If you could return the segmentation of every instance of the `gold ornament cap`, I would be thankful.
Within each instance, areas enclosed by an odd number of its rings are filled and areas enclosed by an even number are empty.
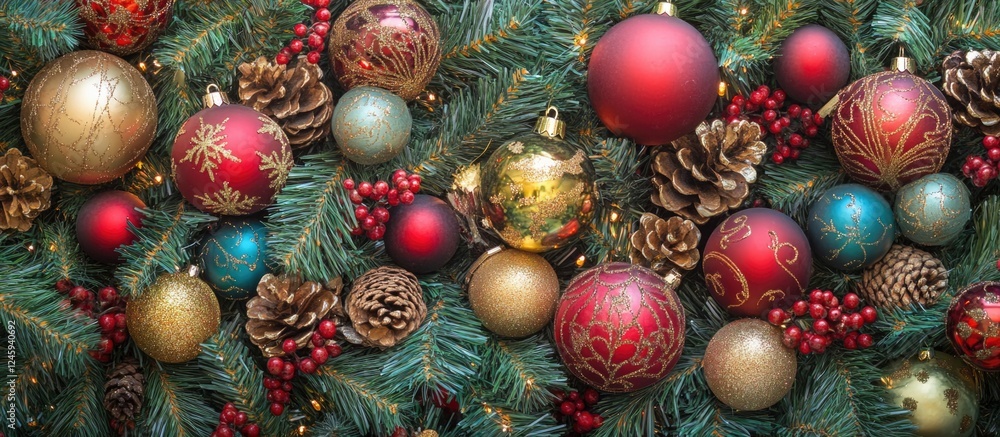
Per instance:
[[[557,139],[563,139],[565,136],[565,122],[559,119],[558,109],[554,106],[549,106],[543,116],[538,118],[535,127],[535,132],[548,138]]]
[[[662,15],[666,15],[672,17],[676,17],[678,13],[677,7],[670,1],[662,1],[658,3],[656,9],[655,14]]]
[[[900,72],[906,72],[914,74],[915,68],[915,64],[913,59],[906,56],[904,49],[900,46],[899,55],[893,59],[890,69]]]
[[[214,84],[211,84],[206,87],[206,95],[203,96],[203,104],[205,109],[229,104],[230,100],[226,94],[222,92],[218,85]]]

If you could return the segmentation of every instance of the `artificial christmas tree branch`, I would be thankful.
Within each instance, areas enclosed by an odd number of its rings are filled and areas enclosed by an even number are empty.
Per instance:
[[[102,437],[112,435],[104,416],[105,412],[103,403],[104,395],[104,369],[98,362],[91,360],[66,389],[61,392],[59,398],[55,400],[55,409],[50,423],[52,435],[69,435],[89,437]]]
[[[566,373],[560,366],[554,365],[555,350],[543,336],[536,335],[520,340],[490,339],[483,348],[483,361],[480,375],[485,387],[490,387],[485,383],[492,383],[490,396],[499,400],[518,411],[536,411],[543,412],[551,408],[555,397],[552,391],[557,390],[565,391],[569,389]]]
[[[203,377],[197,366],[188,364],[174,365],[162,365],[148,358],[143,367],[145,371],[146,389],[145,403],[141,417],[137,422],[137,435],[168,435],[182,437],[192,437],[208,435],[218,421],[218,413],[207,404],[199,387],[199,382]]]
[[[382,430],[390,430],[398,426],[405,426],[412,423],[414,419],[415,406],[409,394],[398,390],[393,390],[392,382],[379,377],[381,367],[385,360],[378,354],[367,354],[349,351],[337,358],[335,368],[324,367],[307,378],[311,386],[316,387],[320,393],[324,393],[333,407],[345,420],[351,422],[363,433],[368,434]]]

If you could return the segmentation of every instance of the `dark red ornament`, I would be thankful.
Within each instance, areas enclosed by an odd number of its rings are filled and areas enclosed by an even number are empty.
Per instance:
[[[801,228],[789,217],[775,210],[763,208],[752,208],[736,213],[725,220],[713,231],[704,250],[703,269],[711,296],[731,315],[747,317],[765,317],[772,307],[789,308],[803,292],[811,275],[812,257],[808,240]]]
[[[659,145],[666,144],[694,130],[709,114],[717,98],[720,79],[716,57],[707,41],[694,27],[680,19],[665,15],[644,14],[629,18],[612,27],[598,42],[593,50],[588,68],[588,91],[592,106],[605,126],[614,134],[627,137],[642,145]]]
[[[971,365],[985,371],[1000,371],[1000,282],[980,282],[969,286],[958,293],[951,302],[946,318],[946,333],[958,355]]]
[[[906,72],[886,71],[867,76],[854,82],[839,93],[839,104],[831,117],[832,139],[840,164],[853,179],[879,191],[894,191],[906,184],[923,176],[939,172],[948,154],[952,137],[952,112],[942,93],[933,85],[922,78]]]
[[[174,0],[76,0],[80,17],[85,25],[84,32],[90,47],[123,56],[135,53],[144,49],[154,42],[159,35],[167,26],[171,17]]]
[[[415,196],[412,204],[396,206],[390,209],[390,219],[386,226],[384,237],[386,252],[395,263],[406,270],[419,274],[433,272],[444,266],[456,252],[459,242],[459,224],[454,211],[443,201],[432,196],[420,194]]]
[[[663,278],[645,267],[624,263],[607,263],[587,270],[572,279],[560,300],[554,321],[555,344],[563,361],[571,373],[592,387],[609,392],[630,392],[649,386],[663,377],[674,367],[682,352],[685,336],[685,315],[678,297]]]
[[[116,263],[121,261],[120,256],[116,251],[119,246],[131,244],[137,237],[128,229],[128,223],[132,223],[136,228],[141,228],[144,215],[135,208],[146,208],[144,202],[132,193],[114,190],[100,193],[91,198],[83,205],[78,214],[76,224],[76,235],[82,249],[86,254],[96,261],[103,263]]]
[[[783,43],[774,64],[774,73],[779,85],[790,98],[811,107],[816,108],[824,104],[848,83],[850,75],[850,55],[846,46],[835,33],[822,26],[811,24],[796,29]]]

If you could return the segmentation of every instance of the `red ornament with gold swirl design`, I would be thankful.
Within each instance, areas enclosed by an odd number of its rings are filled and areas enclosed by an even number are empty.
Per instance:
[[[89,47],[106,51],[121,56],[126,56],[140,51],[151,45],[167,26],[171,18],[174,0],[76,0],[80,17],[85,24],[84,31]]]
[[[958,293],[951,302],[946,318],[946,329],[947,335],[958,355],[971,365],[985,371],[1000,371],[1000,282],[980,282],[971,285]]]
[[[812,256],[807,238],[799,226],[789,217],[777,211],[764,208],[751,208],[732,215],[719,225],[709,238],[704,253],[703,267],[710,294],[726,311],[735,316],[752,317],[762,317],[776,304],[794,301],[802,294],[811,274]]]
[[[839,104],[832,117],[832,139],[841,165],[853,179],[880,191],[894,191],[907,183],[940,170],[948,153],[952,137],[952,113],[941,92],[926,80],[906,72],[888,71],[867,76],[854,82],[838,94]]]

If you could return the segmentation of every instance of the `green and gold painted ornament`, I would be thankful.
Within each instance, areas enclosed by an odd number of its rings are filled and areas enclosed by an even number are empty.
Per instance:
[[[210,286],[198,277],[198,268],[192,267],[186,272],[160,275],[154,283],[126,305],[126,320],[129,333],[138,348],[151,357],[163,363],[182,363],[194,358],[201,352],[200,344],[217,332],[220,322],[220,307],[217,299]]]
[[[931,437],[943,436],[964,437],[973,435],[979,409],[978,386],[974,370],[964,362],[953,356],[940,352],[925,350],[910,358],[897,361],[884,370],[882,380],[887,392],[887,401],[892,404],[911,411],[910,419],[918,427],[915,435]]]
[[[545,116],[539,118],[533,134],[516,138],[501,145],[482,165],[481,202],[488,225],[512,248],[533,252],[542,252],[566,245],[580,236],[590,223],[598,200],[595,171],[585,152],[575,148],[562,140],[565,134],[565,123],[558,119],[558,109],[549,106]]]
[[[897,194],[894,209],[897,223],[902,234],[914,242],[920,244],[933,246],[946,244],[960,234],[971,217],[970,192],[961,180],[949,173],[938,173],[925,176],[902,187]]]
[[[203,279],[213,288],[219,297],[232,300],[242,300],[256,295],[257,285],[262,277],[269,272],[266,262],[268,254],[267,231],[263,223],[255,219],[232,218],[222,222],[208,232],[205,238],[200,252],[199,261]]]
[[[357,163],[368,165],[386,162],[399,154],[409,142],[412,124],[412,118],[404,100],[388,91],[377,87],[363,86],[348,90],[337,102],[332,119],[332,132],[340,149],[348,159]]]

